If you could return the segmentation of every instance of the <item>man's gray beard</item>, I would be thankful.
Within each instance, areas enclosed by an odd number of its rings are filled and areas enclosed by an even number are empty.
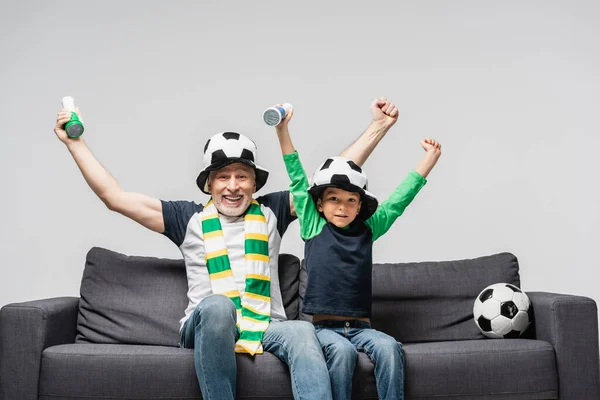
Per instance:
[[[245,214],[248,209],[252,203],[252,202],[251,198],[250,200],[245,208],[244,207],[242,212],[238,212],[236,208],[235,210],[230,208],[224,207],[221,206],[221,203],[218,204],[214,201],[215,207],[219,213],[225,216],[230,217],[240,217]]]

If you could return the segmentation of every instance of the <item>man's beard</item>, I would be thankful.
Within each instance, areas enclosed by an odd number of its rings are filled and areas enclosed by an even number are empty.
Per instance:
[[[223,203],[223,196],[219,197],[218,201],[213,200],[215,206],[220,213],[226,216],[233,217],[238,217],[244,214],[250,206],[252,201],[251,197],[242,196],[241,202],[240,206],[234,207],[224,204]]]

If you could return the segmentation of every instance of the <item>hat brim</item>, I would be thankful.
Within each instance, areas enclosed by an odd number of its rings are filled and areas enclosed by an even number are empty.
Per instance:
[[[326,184],[324,185],[309,187],[308,192],[312,195],[315,205],[325,189],[330,187],[337,188],[351,192],[359,193],[361,198],[361,207],[358,216],[364,220],[366,220],[374,214],[378,206],[378,201],[373,194],[363,189],[353,185]]]
[[[255,164],[251,160],[240,158],[226,158],[210,165],[200,172],[196,180],[197,185],[202,192],[206,194],[211,194],[208,190],[208,180],[210,172],[218,170],[228,165],[235,163],[242,163],[248,165],[254,169],[255,173],[255,177],[256,191],[260,190],[265,184],[268,178],[269,171]]]

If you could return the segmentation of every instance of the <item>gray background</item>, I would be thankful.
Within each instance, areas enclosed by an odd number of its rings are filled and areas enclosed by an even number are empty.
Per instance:
[[[523,288],[585,295],[600,301],[597,282],[600,190],[598,184],[600,77],[600,4],[596,1],[536,1],[240,2],[110,2],[2,1],[0,13],[0,80],[2,92],[0,151],[2,194],[0,304],[61,295],[77,295],[86,252],[97,245],[128,254],[180,258],[179,250],[168,240],[105,208],[85,183],[68,152],[52,131],[62,96],[73,95],[82,110],[88,146],[125,189],[164,199],[207,200],[195,185],[203,146],[209,135],[226,130],[244,132],[258,143],[260,164],[272,171],[268,184],[260,193],[284,189],[288,183],[275,133],[260,120],[263,109],[276,102],[291,102],[297,111],[289,129],[309,173],[326,157],[341,152],[370,122],[369,104],[375,96],[387,96],[400,108],[400,118],[366,165],[371,191],[383,200],[424,155],[418,140],[431,135],[443,144],[443,155],[422,192],[386,236],[375,243],[375,262],[463,259],[504,251],[513,252],[520,260]],[[283,251],[302,256],[302,245],[295,222],[284,239]]]

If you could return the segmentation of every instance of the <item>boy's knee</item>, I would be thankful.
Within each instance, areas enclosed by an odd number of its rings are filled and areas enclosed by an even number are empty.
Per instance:
[[[376,358],[382,362],[386,360],[393,363],[398,363],[396,362],[404,363],[404,358],[402,344],[394,339],[390,338],[378,342],[374,350]]]
[[[354,345],[349,341],[344,339],[334,342],[326,344],[323,349],[326,356],[328,360],[333,358],[337,359],[352,360],[356,359],[357,355],[357,351]]]

